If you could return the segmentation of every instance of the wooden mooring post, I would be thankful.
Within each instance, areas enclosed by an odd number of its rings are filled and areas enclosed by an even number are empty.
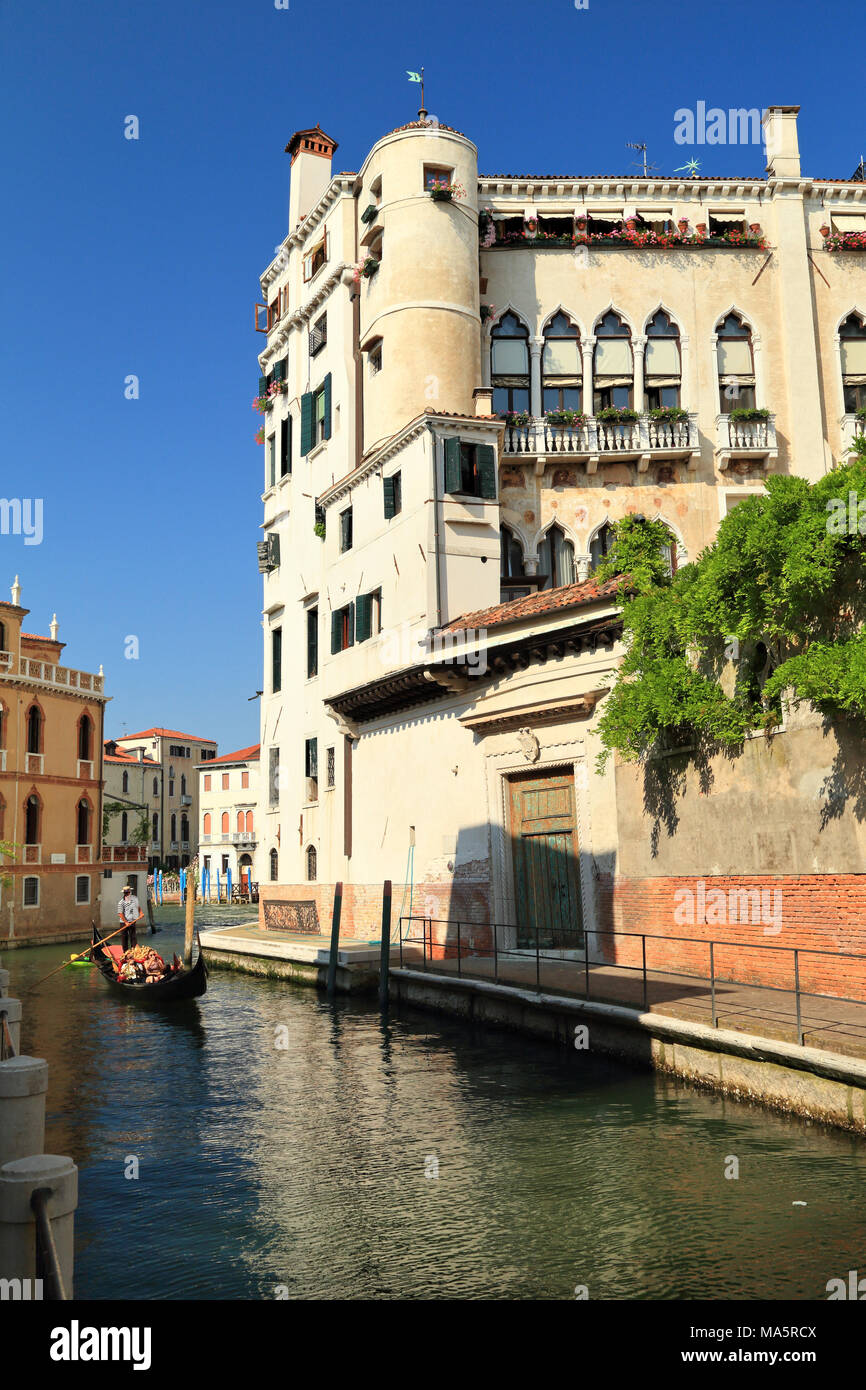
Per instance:
[[[383,894],[381,940],[380,945],[379,1000],[381,1009],[387,1008],[389,999],[390,938],[391,909],[392,899],[392,883],[389,879],[383,882]]]
[[[184,963],[187,968],[191,967],[195,931],[194,924],[195,898],[195,879],[192,864],[187,869],[185,880],[186,895]]]
[[[331,938],[327,979],[327,995],[333,995],[336,990],[336,980],[339,946],[341,909],[343,885],[340,881],[335,884],[335,891],[332,918]]]

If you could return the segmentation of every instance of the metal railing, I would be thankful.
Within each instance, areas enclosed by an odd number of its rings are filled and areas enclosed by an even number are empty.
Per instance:
[[[412,916],[400,918],[400,968],[412,969],[419,958],[422,972],[437,971],[528,988],[534,987],[536,992],[632,1006],[637,1002],[645,1013],[650,1008],[652,992],[662,996],[669,992],[671,981],[686,981],[706,987],[712,1028],[719,1028],[721,1015],[720,986],[791,996],[798,1045],[805,1046],[805,1033],[820,1031],[804,1024],[803,1001],[808,999],[862,1008],[857,1024],[866,1043],[866,954],[751,942],[583,928],[556,937],[548,931],[507,924]],[[834,994],[802,987],[803,961],[817,957],[834,961],[861,961],[862,996]],[[726,951],[740,952],[766,953],[767,962],[787,956],[791,974],[790,984],[772,984],[762,980],[738,978],[720,965],[719,956]],[[647,958],[658,942],[675,947],[680,958],[687,947],[706,954],[706,973],[681,968],[682,962],[652,964]],[[613,957],[591,959],[587,941],[593,941],[598,952],[607,937],[615,943]],[[624,982],[617,972],[630,972],[638,977],[638,990],[627,990],[628,999],[616,992]],[[637,963],[616,958],[616,942],[628,943]],[[755,1012],[747,1001],[737,1010],[735,1001],[726,1012],[741,1016]],[[835,1029],[845,1020],[820,1020]],[[681,1007],[693,1001],[676,1000]]]

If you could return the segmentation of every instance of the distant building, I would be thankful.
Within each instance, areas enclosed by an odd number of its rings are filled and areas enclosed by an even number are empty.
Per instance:
[[[139,752],[159,766],[150,775],[150,800],[151,838],[149,848],[149,867],[176,870],[189,864],[198,851],[198,780],[195,770],[197,763],[215,759],[218,746],[216,742],[168,728],[155,727],[124,736],[115,741],[119,748],[137,757]]]
[[[104,865],[103,894],[107,908],[102,920],[112,920],[124,884],[128,883],[143,904],[150,857],[158,827],[159,789],[162,777],[160,764],[145,756],[140,749],[135,755],[121,750],[113,739],[104,743],[103,762],[103,840],[102,857]]]
[[[21,631],[29,610],[20,605],[21,590],[16,577],[11,602],[0,603],[0,838],[12,851],[3,863],[0,890],[0,941],[10,944],[37,941],[62,941],[88,937],[91,917],[98,917],[101,886],[102,748],[105,695],[103,676],[59,665],[65,644],[59,640],[56,614],[45,637]]]
[[[212,890],[216,890],[216,874],[224,883],[227,872],[231,871],[233,884],[239,884],[244,875],[257,882],[262,874],[255,857],[256,843],[255,814],[259,791],[259,768],[260,746],[257,744],[206,762],[198,767],[200,819],[199,832],[200,854],[200,873],[209,868]]]

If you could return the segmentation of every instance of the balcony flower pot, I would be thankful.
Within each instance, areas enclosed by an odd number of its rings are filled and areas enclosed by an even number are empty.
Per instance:
[[[707,223],[701,222],[696,225],[696,232],[701,236],[706,236],[708,228]]]
[[[684,408],[678,407],[659,407],[650,410],[649,414],[651,419],[660,423],[672,423],[686,420],[688,417],[688,413]]]
[[[264,426],[262,426],[256,433],[254,437],[255,442],[260,445],[264,445]]]
[[[681,235],[685,236],[688,230],[689,224],[689,218],[678,219],[677,225],[680,231]]]
[[[377,271],[380,265],[380,261],[374,257],[368,256],[364,261],[361,268],[361,274],[366,278],[371,278]]]
[[[430,195],[433,201],[446,202],[452,201],[454,195],[451,187],[445,186],[436,187],[430,189]]]
[[[506,412],[503,417],[508,428],[529,425],[531,416],[527,410],[522,412]]]
[[[565,409],[546,412],[544,419],[547,424],[555,426],[563,426],[571,428],[578,428],[586,424],[586,417],[583,412]]]
[[[741,408],[735,409],[729,412],[730,419],[738,422],[751,421],[765,421],[769,419],[771,412],[766,408],[749,407],[751,408]]]
[[[599,411],[596,418],[600,421],[605,423],[624,424],[633,422],[637,420],[638,416],[637,412],[630,408],[608,407]]]
[[[866,422],[866,407],[862,407],[855,412],[855,418],[859,421]]]
[[[492,319],[495,315],[495,305],[482,304],[480,307],[480,315],[482,323],[486,322],[488,319]]]
[[[320,521],[316,521],[314,524],[314,534],[321,539],[325,539],[326,531],[324,522]]]
[[[826,239],[830,234],[830,228],[828,224],[824,224],[819,228],[819,232],[822,237]]]
[[[749,229],[752,234],[757,236],[761,234],[761,223],[753,223],[749,225]]]

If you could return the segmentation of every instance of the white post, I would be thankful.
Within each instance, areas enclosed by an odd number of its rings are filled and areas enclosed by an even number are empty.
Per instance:
[[[0,1168],[5,1163],[43,1152],[44,1146],[45,1110],[48,1081],[48,1066],[44,1060],[23,1055],[0,1062]]]
[[[534,421],[542,417],[542,360],[543,338],[533,338],[530,343],[530,415]]]
[[[644,376],[645,362],[644,356],[647,339],[643,336],[637,336],[633,339],[634,393],[634,409],[640,415],[644,414],[645,406]]]
[[[34,1192],[42,1188],[49,1188],[48,1212],[67,1298],[73,1298],[74,1214],[77,1204],[78,1168],[70,1158],[56,1155],[33,1155],[0,1166],[0,1277],[32,1280],[36,1278],[36,1223],[30,1200]]]

